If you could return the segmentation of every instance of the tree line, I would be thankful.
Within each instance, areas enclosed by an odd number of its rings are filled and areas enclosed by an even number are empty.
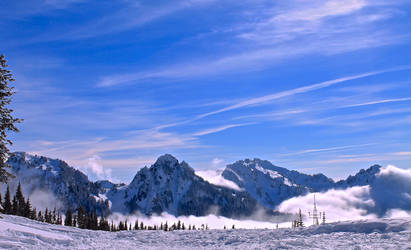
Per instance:
[[[32,207],[29,197],[26,201],[26,199],[22,193],[21,184],[19,183],[15,194],[11,200],[11,195],[9,186],[8,185],[5,193],[4,202],[0,193],[0,203],[2,208],[2,212],[5,214],[15,215],[24,217],[35,220],[52,224],[62,224],[62,217],[60,213],[56,211],[55,207],[53,211],[47,208],[43,211],[37,211],[36,207]]]
[[[77,227],[82,229],[99,230],[117,232],[115,231],[134,230],[161,230],[165,231],[184,230],[208,230],[209,228],[207,224],[202,224],[201,226],[197,227],[191,224],[187,226],[179,220],[179,221],[170,225],[167,221],[158,225],[145,225],[143,221],[138,222],[138,218],[134,223],[134,225],[130,222],[127,219],[116,224],[112,221],[110,222],[105,218],[103,212],[99,217],[95,211],[91,212],[87,212],[85,208],[81,206],[75,211],[68,209],[65,214],[63,222],[63,217],[57,209],[51,210],[47,208],[43,211],[37,211],[37,209],[31,205],[30,198],[25,198],[22,191],[21,184],[19,183],[15,194],[12,199],[11,196],[10,188],[8,185],[3,199],[0,192],[0,212],[6,214],[20,216],[46,223]]]

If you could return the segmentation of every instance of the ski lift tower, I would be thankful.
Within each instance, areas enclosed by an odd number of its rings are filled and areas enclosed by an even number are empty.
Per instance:
[[[312,213],[312,215],[309,211],[309,218],[313,219],[313,225],[319,225],[319,217],[316,205],[315,193],[314,195],[314,205]]]

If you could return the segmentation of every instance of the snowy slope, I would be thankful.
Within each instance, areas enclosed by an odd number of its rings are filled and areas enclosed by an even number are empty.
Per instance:
[[[297,229],[271,229],[247,230],[243,229],[231,230],[185,231],[164,232],[160,231],[126,231],[113,233],[107,232],[86,230],[70,227],[46,224],[20,217],[6,215],[0,221],[0,249],[7,249],[146,249],[253,249],[257,248],[264,249],[407,249],[411,248],[411,218],[370,220],[333,223],[320,226]]]

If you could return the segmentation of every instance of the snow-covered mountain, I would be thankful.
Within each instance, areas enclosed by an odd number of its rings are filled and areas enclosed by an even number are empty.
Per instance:
[[[126,214],[138,211],[148,215],[166,212],[173,215],[197,215],[217,214],[229,217],[249,216],[261,208],[267,211],[274,209],[283,201],[312,192],[321,192],[333,189],[344,189],[356,186],[370,185],[370,194],[376,205],[375,213],[382,214],[392,208],[411,208],[410,202],[401,198],[409,186],[404,187],[404,191],[398,199],[391,201],[389,206],[380,198],[379,193],[392,191],[396,176],[387,179],[390,175],[386,174],[383,178],[379,177],[382,167],[375,165],[341,181],[336,182],[322,174],[310,175],[275,166],[268,161],[258,159],[238,161],[227,166],[221,175],[226,183],[221,186],[209,182],[196,174],[192,168],[185,162],[180,162],[171,155],[163,155],[150,167],[145,167],[139,170],[130,184],[116,184],[106,180],[94,182],[90,181],[87,176],[80,171],[73,168],[63,161],[20,152],[11,157],[8,161],[11,167],[11,172],[18,177],[11,181],[12,192],[20,181],[23,185],[23,192],[32,199],[44,196],[41,202],[44,206],[51,208],[56,205],[43,204],[47,201],[56,200],[61,206],[61,210],[74,209],[81,205],[87,209],[106,213],[115,212]],[[0,191],[4,193],[5,185],[0,185]]]
[[[321,192],[333,189],[345,189],[350,187],[371,185],[375,189],[380,187],[376,183],[377,177],[381,170],[381,166],[377,165],[372,166],[366,170],[362,169],[354,176],[350,175],[347,179],[336,182],[322,174],[318,174],[310,175],[280,167],[274,165],[269,161],[257,159],[244,159],[236,162],[227,166],[221,175],[229,181],[233,182],[241,188],[245,190],[261,204],[266,207],[271,208],[276,208],[282,202],[293,197],[299,196],[314,192]]]
[[[126,212],[131,213],[137,211],[147,214],[166,212],[175,215],[194,215],[199,216],[214,213],[229,217],[249,216],[257,209],[258,205],[257,201],[246,192],[238,191],[224,187],[216,186],[211,184],[195,174],[194,170],[184,161],[180,163],[177,159],[170,155],[163,155],[150,167],[145,167],[140,170],[129,185],[118,188],[113,188],[105,194],[112,203],[112,212]]]
[[[224,178],[233,182],[251,194],[258,202],[266,207],[274,208],[283,201],[293,197],[305,194],[309,192],[317,192],[327,190],[334,187],[335,184],[333,180],[322,174],[310,175],[305,174],[275,166],[271,162],[258,159],[245,159],[226,166],[222,174]]]
[[[53,205],[62,210],[70,209],[77,209],[80,205],[84,207],[88,210],[96,210],[108,213],[109,202],[98,198],[103,189],[101,184],[91,182],[84,173],[71,167],[65,162],[61,160],[48,158],[41,156],[35,156],[22,152],[17,152],[9,158],[7,162],[10,166],[10,172],[17,177],[12,179],[9,184],[12,190],[15,190],[19,182],[21,182],[25,196],[30,197],[34,204],[43,208],[43,206],[51,209]],[[30,196],[37,196],[42,199],[36,203],[36,199]],[[4,194],[5,184],[1,184],[1,189]]]

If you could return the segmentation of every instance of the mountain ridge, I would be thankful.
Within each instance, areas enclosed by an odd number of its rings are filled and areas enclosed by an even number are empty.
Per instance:
[[[8,161],[12,171],[18,178],[12,182],[21,181],[25,189],[38,189],[47,190],[63,201],[63,210],[70,208],[75,209],[80,205],[89,210],[96,210],[105,214],[116,212],[125,214],[139,212],[147,215],[158,214],[165,212],[176,216],[183,215],[191,215],[200,216],[212,213],[234,218],[251,216],[256,210],[262,210],[268,213],[284,200],[311,192],[325,191],[334,188],[344,188],[356,185],[365,185],[373,180],[381,167],[376,165],[366,170],[362,170],[342,181],[336,182],[322,174],[310,175],[276,166],[270,162],[256,158],[241,160],[227,166],[222,173],[223,177],[239,186],[243,190],[236,190],[226,187],[215,185],[197,175],[192,167],[184,161],[180,162],[174,156],[167,154],[160,156],[153,165],[139,169],[130,184],[118,184],[105,180],[93,182],[82,172],[70,166],[62,160],[48,158],[43,156],[35,156],[22,152],[16,152]]]

